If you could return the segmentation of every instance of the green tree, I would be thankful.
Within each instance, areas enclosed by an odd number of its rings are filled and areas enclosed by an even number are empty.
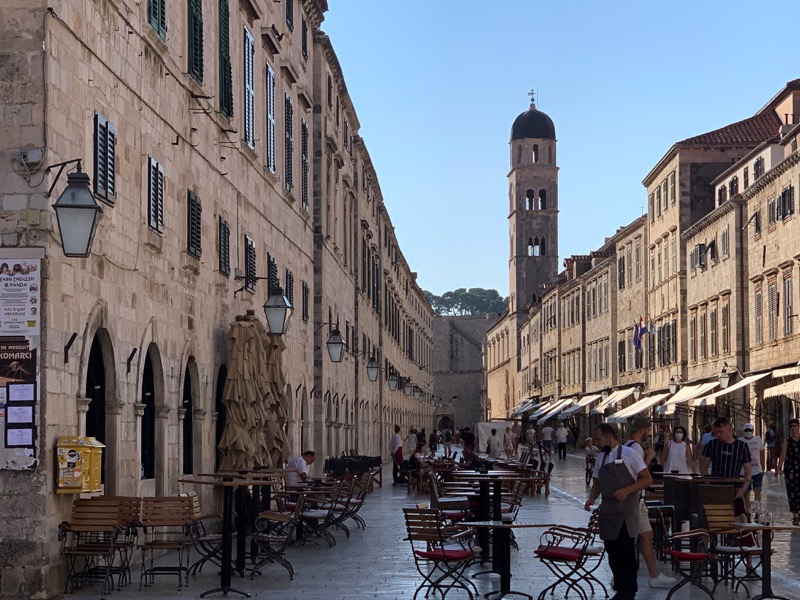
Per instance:
[[[500,313],[507,308],[508,298],[501,297],[497,290],[480,288],[458,288],[458,289],[446,292],[439,296],[428,291],[422,290],[425,296],[437,315],[443,316],[450,315],[468,315]]]

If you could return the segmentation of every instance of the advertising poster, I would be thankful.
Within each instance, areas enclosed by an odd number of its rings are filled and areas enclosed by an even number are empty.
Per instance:
[[[3,435],[0,441],[0,469],[30,469],[36,466],[37,429],[39,418],[39,372],[41,300],[41,256],[37,249],[0,249],[0,423]]]

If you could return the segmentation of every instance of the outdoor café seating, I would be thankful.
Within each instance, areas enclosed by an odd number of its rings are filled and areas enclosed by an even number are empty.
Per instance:
[[[142,531],[139,547],[142,553],[142,567],[140,579],[140,590],[143,586],[152,584],[156,575],[177,575],[179,589],[188,584],[191,543],[191,527],[194,520],[193,502],[189,497],[169,496],[167,497],[146,497],[142,499],[142,515],[140,520]],[[163,564],[155,565],[155,557],[166,551],[174,551],[174,564]]]
[[[681,578],[669,591],[666,600],[670,600],[677,591],[684,586],[689,584],[693,585],[704,592],[713,600],[714,596],[713,592],[703,583],[702,579],[710,569],[712,562],[716,560],[716,555],[712,550],[711,537],[707,529],[696,529],[672,534],[669,538],[669,544],[664,553],[670,557],[674,572]]]
[[[253,559],[258,561],[251,569],[251,579],[261,572],[262,567],[268,563],[275,562],[283,566],[289,574],[290,579],[294,579],[294,570],[292,565],[285,556],[288,546],[294,541],[297,528],[304,509],[305,496],[301,493],[294,501],[292,511],[286,512],[268,510],[260,512],[255,521],[255,530],[252,535],[252,539],[258,547],[259,555]]]

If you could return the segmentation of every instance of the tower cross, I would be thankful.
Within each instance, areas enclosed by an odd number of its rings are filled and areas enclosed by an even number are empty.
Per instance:
[[[534,104],[535,102],[535,97],[536,93],[532,88],[528,93],[529,96],[531,100],[531,104]]]

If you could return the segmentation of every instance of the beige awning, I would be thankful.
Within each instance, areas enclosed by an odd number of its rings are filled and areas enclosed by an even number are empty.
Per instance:
[[[574,398],[566,398],[568,399],[563,399],[557,402],[551,406],[550,410],[542,414],[538,419],[538,421],[545,421],[550,418],[554,416],[555,414],[568,406],[573,402]]]
[[[555,399],[550,400],[545,402],[537,408],[534,412],[529,415],[529,419],[537,419],[541,415],[547,412],[551,408],[559,401]]]
[[[793,377],[800,376],[800,365],[797,365],[789,367],[781,368],[773,370],[772,373],[773,378]]]
[[[691,385],[685,385],[676,392],[671,399],[666,402],[664,406],[669,406],[686,402],[694,398],[697,398],[710,392],[719,386],[719,380]]]
[[[606,421],[617,423],[625,422],[628,418],[641,413],[649,409],[657,404],[670,395],[669,391],[644,398],[610,416]]]
[[[580,411],[601,398],[601,394],[592,394],[583,397],[574,405],[559,413],[559,418],[563,418],[574,414]]]
[[[544,402],[537,402],[537,400],[531,399],[518,405],[510,411],[509,417],[514,417],[519,415],[529,410],[536,408]]]
[[[770,373],[762,373],[749,376],[726,388],[706,396],[696,398],[690,401],[690,405],[694,407],[713,406],[718,398],[737,390],[765,377],[770,375]]]
[[[603,414],[606,408],[612,408],[619,402],[628,396],[633,394],[635,387],[630,387],[623,389],[617,390],[611,394],[595,408],[591,412],[591,414]]]
[[[800,378],[789,381],[770,388],[765,389],[763,395],[765,398],[800,393]]]

